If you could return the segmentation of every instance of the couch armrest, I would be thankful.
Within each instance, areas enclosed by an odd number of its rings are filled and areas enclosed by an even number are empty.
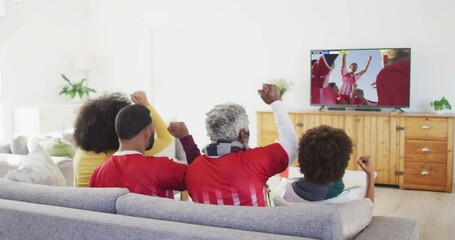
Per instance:
[[[11,145],[9,141],[0,141],[0,153],[11,153]]]
[[[404,218],[392,217],[378,216],[374,216],[369,226],[362,231],[355,239],[357,240],[368,239],[368,240],[375,239],[401,240],[419,240],[419,226],[417,221],[409,219]]]

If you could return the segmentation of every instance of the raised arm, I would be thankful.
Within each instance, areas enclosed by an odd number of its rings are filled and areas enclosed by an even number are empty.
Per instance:
[[[345,71],[346,63],[346,54],[343,54],[342,57],[341,70],[343,75],[343,73],[344,69]]]
[[[373,57],[369,56],[367,62],[367,63],[365,67],[362,71],[359,72],[360,75],[363,75],[368,69],[372,58]]]
[[[150,156],[157,154],[163,150],[172,143],[172,135],[168,132],[166,124],[160,116],[156,111],[149,103],[147,99],[146,95],[144,91],[137,91],[130,95],[132,100],[135,104],[140,104],[147,107],[149,109],[152,118],[155,125],[155,130],[156,134],[155,138],[155,142],[151,150],[145,151],[145,155]]]
[[[191,164],[193,160],[201,154],[199,149],[195,143],[193,137],[190,135],[185,123],[183,122],[171,122],[168,128],[168,130],[172,136],[179,139],[185,152],[187,163],[189,166]]]
[[[365,198],[369,198],[373,203],[374,201],[374,168],[370,159],[370,156],[362,156],[357,159],[357,161],[358,165],[365,171],[367,180],[366,178],[367,183],[366,190]]]
[[[263,84],[263,88],[260,90],[258,92],[265,103],[271,106],[275,119],[279,137],[279,142],[284,149],[288,155],[288,166],[292,165],[293,162],[297,157],[298,139],[296,134],[295,129],[283,104],[279,97],[278,91],[276,85],[267,84]]]

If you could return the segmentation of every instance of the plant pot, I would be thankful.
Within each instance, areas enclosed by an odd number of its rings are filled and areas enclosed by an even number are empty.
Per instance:
[[[451,113],[451,110],[445,109],[441,110],[435,110],[436,114],[446,114]]]

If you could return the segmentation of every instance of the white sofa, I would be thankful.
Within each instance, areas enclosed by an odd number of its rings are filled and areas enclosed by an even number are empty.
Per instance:
[[[30,143],[29,140],[32,136],[34,137],[38,137],[38,135],[21,135],[17,135],[10,141],[0,143],[0,178],[3,178],[7,175],[8,171],[17,169],[21,163],[28,153],[27,143]],[[64,177],[68,186],[73,186],[74,177],[73,170],[73,163],[72,158],[68,157],[56,156],[51,156],[52,160],[59,169]],[[54,138],[60,138],[72,144],[75,149],[76,147],[74,142],[72,139],[72,131],[64,131],[60,132],[39,135],[40,136],[46,136]]]

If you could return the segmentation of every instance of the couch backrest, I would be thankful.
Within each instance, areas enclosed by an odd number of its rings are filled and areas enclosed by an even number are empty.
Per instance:
[[[336,206],[326,205],[316,207],[310,204],[303,204],[297,207],[258,207],[220,206],[197,204],[189,202],[183,202],[169,199],[152,197],[130,193],[120,197],[117,201],[117,213],[124,215],[164,220],[211,226],[237,229],[295,236],[319,239],[342,239],[342,227],[340,214]]]
[[[116,201],[119,197],[128,193],[128,189],[116,188],[85,188],[63,187],[58,187],[42,185],[17,182],[4,179],[0,179],[0,198],[19,201],[57,206],[111,213],[116,213]]]
[[[167,239],[215,239],[220,240],[237,239],[242,240],[259,239],[282,240],[288,239],[293,240],[302,239],[297,237],[238,230],[172,222],[134,217],[68,208],[66,208],[16,201],[0,199],[0,239],[10,239],[33,240],[37,239],[56,240],[62,239],[69,240],[73,239],[96,240],[124,240]]]

